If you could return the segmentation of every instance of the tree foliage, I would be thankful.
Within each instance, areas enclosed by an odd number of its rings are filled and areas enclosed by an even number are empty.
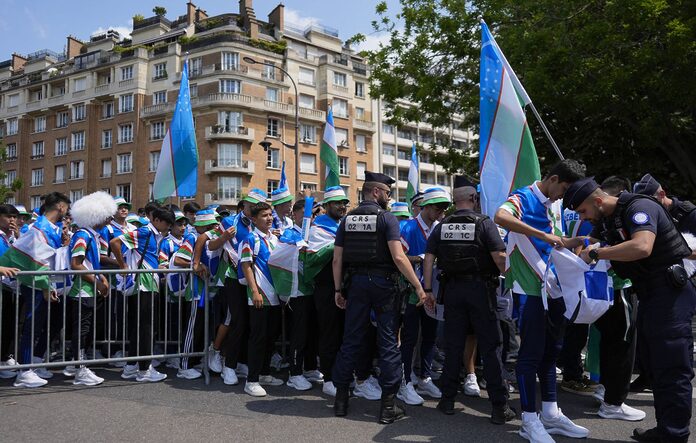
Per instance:
[[[12,183],[6,184],[7,173],[4,169],[0,168],[0,203],[5,203],[9,197],[13,196],[15,192],[21,188],[22,184],[21,179],[15,179]],[[5,144],[0,140],[0,165],[4,165],[4,164],[7,159],[7,152]]]
[[[474,0],[469,2],[442,0],[401,0],[401,10],[392,15],[383,2],[377,6],[375,29],[391,33],[389,41],[378,50],[367,53],[372,69],[372,94],[390,104],[389,116],[396,121],[425,121],[442,127],[456,114],[464,115],[466,124],[475,130],[478,122],[478,76],[480,41],[477,17],[485,17],[503,51],[524,85],[565,156],[580,159],[588,165],[588,172],[601,178],[614,173],[634,179],[650,171],[672,192],[693,195],[696,185],[696,2],[681,0]],[[543,163],[553,163],[556,157],[532,115],[528,113],[539,155]],[[449,157],[437,159],[455,170],[462,152],[450,149]],[[399,99],[418,105],[408,111],[397,107]]]
[[[166,8],[161,6],[155,6],[152,10],[153,13],[157,16],[165,16],[167,12]]]

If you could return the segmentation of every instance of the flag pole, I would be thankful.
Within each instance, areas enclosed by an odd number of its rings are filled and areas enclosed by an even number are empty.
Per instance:
[[[529,107],[531,108],[532,112],[541,126],[545,134],[552,145],[556,153],[561,160],[565,159],[559,148],[542,119],[533,103],[530,100]]]

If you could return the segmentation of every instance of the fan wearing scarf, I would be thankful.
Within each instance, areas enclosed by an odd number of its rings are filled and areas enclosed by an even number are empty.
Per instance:
[[[98,271],[100,267],[100,236],[98,232],[104,228],[117,210],[116,202],[109,194],[100,191],[87,195],[74,203],[71,210],[72,217],[79,229],[72,237],[69,247],[70,265],[71,270],[91,270]],[[94,328],[94,321],[95,303],[98,307],[103,303],[103,299],[109,295],[109,283],[105,275],[93,274],[74,275],[68,294],[68,304],[72,314],[72,341],[71,346],[74,360],[85,360],[85,349],[91,348]],[[75,376],[73,384],[92,386],[101,384],[104,380],[82,364],[79,369],[66,372]]]

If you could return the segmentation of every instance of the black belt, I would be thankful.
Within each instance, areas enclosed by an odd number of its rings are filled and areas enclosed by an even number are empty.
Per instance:
[[[349,267],[347,271],[354,275],[365,275],[378,276],[386,278],[392,278],[396,274],[399,272],[395,269],[390,270],[381,268],[373,268],[363,267],[351,268]]]

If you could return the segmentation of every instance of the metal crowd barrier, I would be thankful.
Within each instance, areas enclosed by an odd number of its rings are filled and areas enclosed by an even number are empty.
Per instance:
[[[170,291],[166,281],[162,282],[159,277],[168,274],[187,274],[193,279],[193,271],[189,269],[124,270],[112,269],[95,271],[90,270],[40,271],[20,271],[18,276],[32,276],[32,287],[23,286],[31,291],[31,330],[30,335],[32,360],[40,326],[35,323],[37,308],[37,298],[36,277],[49,276],[52,282],[64,282],[62,293],[58,293],[59,302],[43,301],[46,305],[46,343],[45,362],[39,363],[5,365],[0,361],[0,371],[10,371],[43,368],[55,368],[73,365],[100,365],[121,362],[136,362],[156,359],[164,363],[170,358],[201,357],[203,379],[208,386],[210,380],[207,355],[207,351],[210,341],[210,301],[207,278],[205,284],[203,342],[203,352],[182,352],[182,335],[179,322],[187,321],[182,306],[185,297],[180,294],[170,299]],[[152,355],[140,355],[140,309],[137,316],[137,348],[134,356],[125,356],[129,340],[127,322],[127,297],[138,297],[138,306],[140,306],[141,291],[138,284],[137,292],[129,296],[124,295],[111,286],[107,297],[100,296],[105,303],[104,314],[100,320],[97,314],[97,302],[93,303],[93,319],[91,355],[95,356],[99,346],[107,348],[107,358],[66,359],[66,341],[69,341],[66,326],[72,329],[72,325],[66,325],[68,298],[69,287],[68,280],[70,276],[75,282],[83,275],[104,275],[112,282],[111,275],[148,274],[155,274],[156,281],[160,282],[160,294],[152,298],[150,332]],[[7,309],[5,297],[14,297],[14,343],[10,350],[14,350],[14,358],[18,361],[23,327],[20,316],[29,306],[25,306],[20,313],[20,282],[12,280],[16,284],[13,288],[7,285],[8,280],[4,278],[0,298],[0,344],[4,342],[6,314],[3,310]],[[51,345],[56,336],[51,324],[51,311],[53,306],[59,306],[62,310],[62,323],[60,327],[60,351],[57,360],[51,361]],[[173,340],[170,322],[170,309],[174,309],[174,303],[178,310],[176,340]],[[71,333],[78,333],[78,350],[70,349],[73,357],[81,351],[79,326],[82,321],[83,303],[78,303],[78,330]],[[155,318],[159,318],[159,313],[155,311],[155,297],[164,305],[164,317],[156,324]],[[115,318],[120,318],[120,337],[112,336]],[[112,356],[112,348],[118,344],[124,356],[116,358]],[[101,319],[104,333],[103,337],[97,337],[98,323]],[[120,300],[122,307],[121,316],[117,317],[114,305],[118,305]],[[155,345],[163,345],[163,352],[155,353]],[[166,352],[176,344],[175,352]],[[96,279],[92,289],[97,294]]]

